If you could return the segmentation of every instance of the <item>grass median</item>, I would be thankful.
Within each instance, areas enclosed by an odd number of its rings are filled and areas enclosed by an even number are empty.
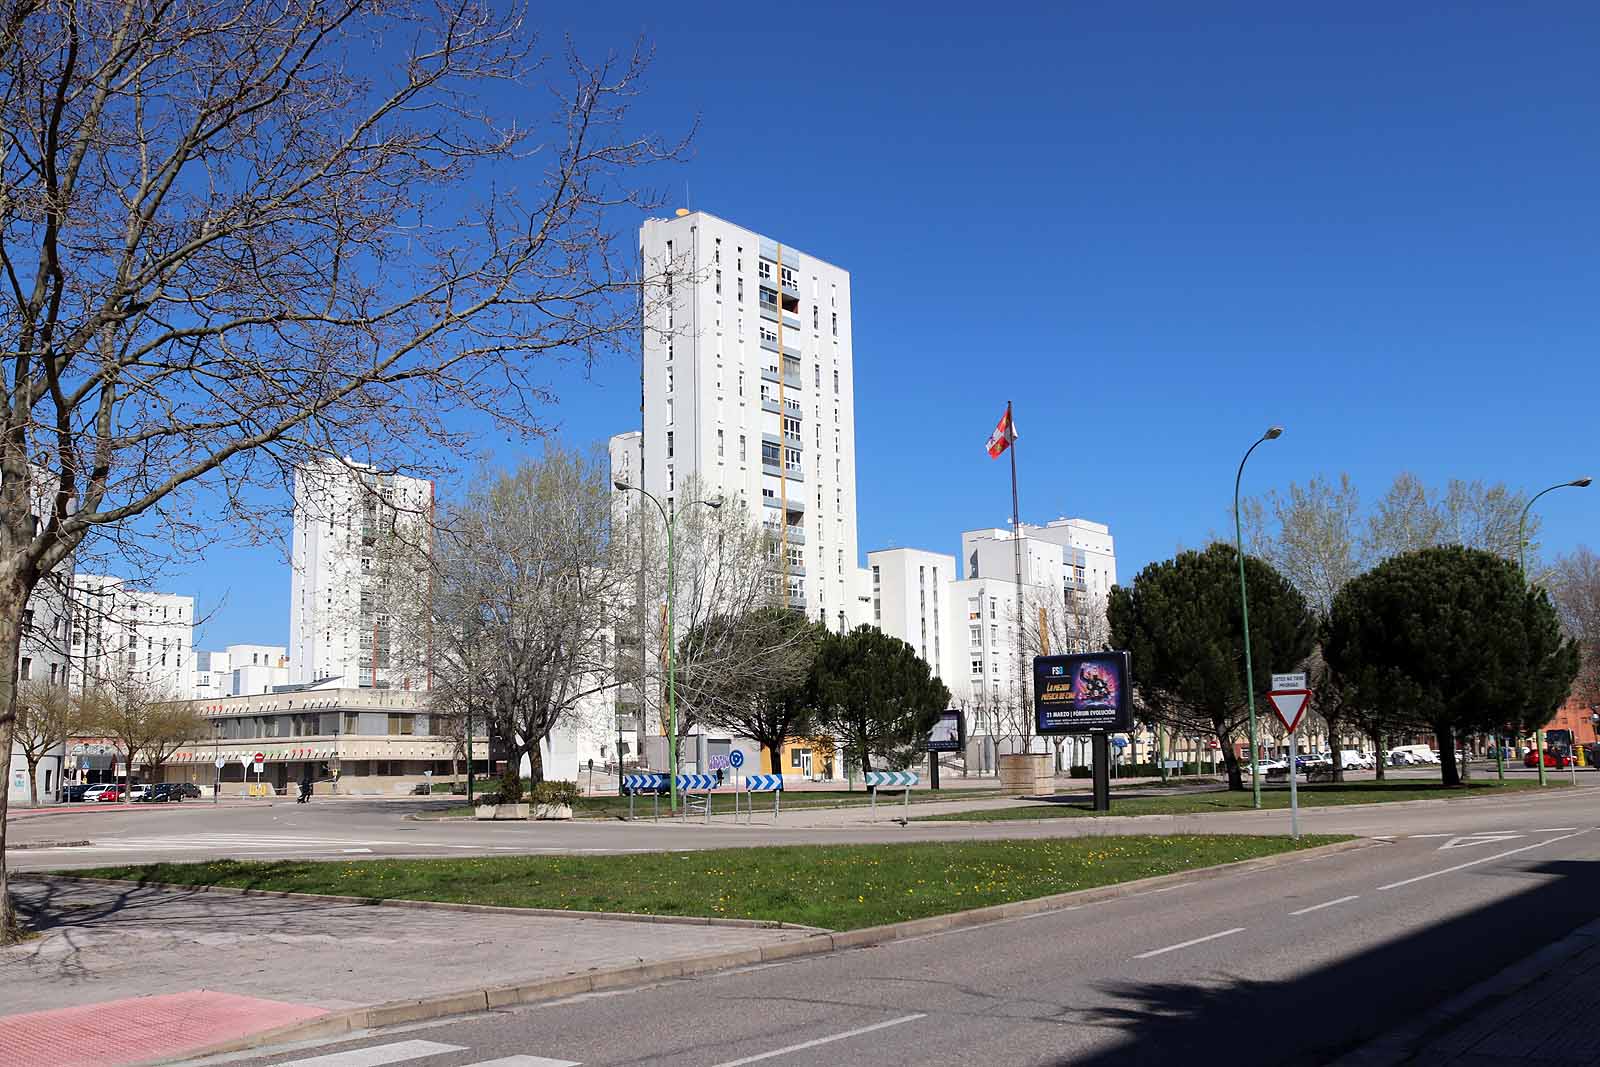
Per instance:
[[[869,805],[871,797],[863,786],[851,790],[829,790],[801,789],[785,790],[781,807],[786,811],[850,808]],[[579,819],[626,819],[629,815],[629,799],[623,795],[582,796],[573,806],[574,814]],[[962,800],[993,799],[1005,795],[997,788],[966,788],[937,792],[924,788],[912,790],[911,804]],[[469,817],[475,812],[472,807],[462,804],[440,811],[417,814],[423,820]],[[648,795],[635,798],[633,813],[635,817],[650,818],[656,809],[654,799]],[[733,791],[730,783],[716,793],[715,811],[731,811]],[[900,794],[880,798],[880,802],[903,803]],[[660,799],[660,810],[667,813],[670,801],[664,794]],[[771,793],[759,795],[757,803],[771,805]],[[493,792],[492,787],[483,792]]]
[[[218,862],[124,866],[69,872],[75,875],[182,886],[225,886],[275,891],[335,894],[373,900],[408,899],[521,907],[771,920],[838,930],[854,929],[1083,889],[1313,847],[1347,839],[1333,836],[1273,837],[1242,835],[1176,835],[1054,840],[783,847],[580,857],[536,856],[409,860]]]
[[[1076,796],[1029,802],[1019,806],[921,817],[913,821],[1007,821],[1081,817],[1201,814],[1250,810],[1253,796],[1248,788],[1242,791],[1215,791],[1166,796],[1113,797],[1110,813],[1094,812],[1089,798]],[[1413,780],[1369,781],[1299,786],[1298,797],[1301,808],[1422,800],[1448,800],[1496,796],[1540,788],[1535,780],[1473,781],[1449,788],[1438,782]],[[1288,809],[1290,800],[1288,787],[1276,785],[1262,789],[1262,807],[1266,809]],[[1566,786],[1565,781],[1545,788]]]

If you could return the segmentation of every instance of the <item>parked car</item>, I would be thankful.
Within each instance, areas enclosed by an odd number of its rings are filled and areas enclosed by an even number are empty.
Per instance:
[[[177,783],[158,783],[151,786],[141,795],[135,797],[134,799],[146,802],[160,803],[165,802],[178,802],[184,800],[184,793],[181,786]]]
[[[85,783],[74,783],[64,786],[58,793],[58,801],[65,803],[70,802],[80,802],[84,800],[86,791],[93,787]]]
[[[122,799],[123,791],[123,786],[116,784],[108,784],[103,787],[101,791],[92,798],[97,802],[118,802]]]
[[[127,797],[130,801],[137,802],[142,801],[149,797],[154,787],[148,783],[135,783],[128,788]]]
[[[1341,750],[1340,755],[1341,768],[1347,771],[1369,769],[1372,762],[1357,750]]]
[[[82,796],[82,800],[90,802],[97,801],[102,794],[112,786],[107,783],[97,783],[88,785],[85,789]]]
[[[1439,755],[1427,745],[1412,745],[1398,746],[1390,751],[1391,758],[1395,752],[1408,753],[1412,758],[1411,762],[1418,764],[1439,764]]]
[[[202,790],[197,784],[191,783],[177,783],[174,788],[181,794],[173,799],[198,799],[202,797]]]
[[[1544,765],[1548,768],[1565,768],[1573,766],[1575,760],[1570,754],[1545,751],[1544,756]],[[1524,757],[1524,765],[1529,768],[1535,768],[1538,764],[1537,753],[1531,751]]]

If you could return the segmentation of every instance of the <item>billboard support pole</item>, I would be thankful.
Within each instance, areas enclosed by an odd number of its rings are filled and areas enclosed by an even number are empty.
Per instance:
[[[939,759],[940,753],[936,751],[929,752],[930,775],[930,789],[937,792],[940,788],[939,771]]]
[[[1110,771],[1109,736],[1104,730],[1098,730],[1091,733],[1092,745],[1093,775],[1093,810],[1097,812],[1108,812],[1110,808]]]

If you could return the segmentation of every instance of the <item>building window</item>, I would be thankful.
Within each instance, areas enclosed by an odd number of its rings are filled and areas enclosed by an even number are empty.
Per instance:
[[[833,372],[833,390],[836,396],[839,392],[839,373],[836,368]]]
[[[738,302],[742,303],[744,294],[743,276],[736,278],[736,297]]]
[[[791,749],[791,765],[792,769],[803,769],[804,765],[803,757],[809,754],[809,750],[799,749]]]
[[[815,331],[820,329],[819,322],[819,308],[814,302],[813,307],[813,330]]]
[[[832,323],[832,333],[834,337],[838,337],[838,317],[836,312],[831,313]]]
[[[717,431],[717,454],[719,459],[724,458],[724,441],[725,437],[723,429],[719,428]]]
[[[772,277],[771,264],[763,260],[758,262],[758,275],[761,280],[770,282]]]
[[[666,434],[666,458],[671,459],[674,455],[674,432],[669,430]]]
[[[981,647],[981,626],[970,626],[970,645],[973,647]]]
[[[668,392],[672,392],[674,388],[674,368],[670,365],[666,367],[666,387]],[[669,349],[669,359],[670,357],[670,347]]]
[[[19,677],[20,680],[26,681],[31,679],[32,657],[22,657],[20,662]]]
[[[973,658],[971,661],[971,673],[976,676],[983,674],[983,662],[981,658]]]
[[[716,270],[714,280],[715,294],[720,297],[722,290],[722,273],[720,270]]]
[[[743,434],[739,434],[739,462],[746,462],[747,458],[746,443],[746,436]]]

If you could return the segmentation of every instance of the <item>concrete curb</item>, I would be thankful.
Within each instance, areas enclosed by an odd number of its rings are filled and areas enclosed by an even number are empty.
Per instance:
[[[1205,881],[1242,871],[1261,870],[1385,844],[1371,839],[1357,839],[1308,849],[1054,895],[845,932],[821,932],[803,939],[751,949],[724,951],[580,974],[443,994],[330,1013],[318,1018],[264,1031],[184,1053],[184,1061],[298,1041],[337,1037],[371,1029],[640,985],[671,978],[688,977],[736,968],[874,946],[1150,892],[1191,881]],[[171,1061],[170,1057],[137,1065],[147,1067]],[[128,884],[96,879],[78,879],[99,884]],[[529,911],[500,908],[496,911]]]
[[[197,886],[126,879],[109,879],[75,875],[69,872],[54,873],[17,872],[11,875],[12,880],[42,882],[62,881],[114,887],[134,887],[176,891],[276,898],[317,903],[560,918],[755,929],[774,929],[814,932],[819,928],[773,921],[699,916],[681,916],[532,908],[402,899],[377,899],[354,896],[303,893],[220,886]]]
[[[73,847],[83,847],[92,846],[94,842],[87,840],[73,840],[69,841],[48,841],[21,843],[7,843],[6,852],[36,849],[47,849]]]

